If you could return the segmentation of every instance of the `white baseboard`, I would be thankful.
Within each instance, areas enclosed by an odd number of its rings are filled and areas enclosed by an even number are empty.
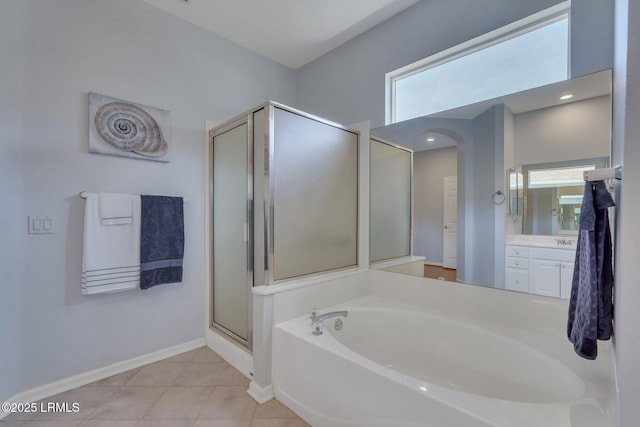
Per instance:
[[[9,403],[26,403],[35,402],[48,397],[97,381],[125,372],[129,370],[173,356],[191,350],[205,346],[205,339],[200,338],[195,340],[150,353],[79,374],[26,390],[18,393],[6,400]],[[7,416],[8,413],[0,411],[0,420]]]
[[[205,335],[206,339],[206,345],[220,356],[227,362],[247,377],[247,378],[252,379],[253,364],[253,356],[248,352],[215,331],[207,328]]]
[[[254,381],[251,381],[249,388],[246,392],[260,404],[263,404],[275,397],[274,394],[272,385],[265,386],[261,386]]]

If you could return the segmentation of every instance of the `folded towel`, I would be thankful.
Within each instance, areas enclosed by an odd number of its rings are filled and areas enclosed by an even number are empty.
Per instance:
[[[100,209],[100,194],[88,193],[85,203],[82,269],[82,294],[91,294],[120,291],[139,288],[140,268],[140,196],[134,195],[117,195],[121,197],[126,196],[131,207],[132,213],[131,223],[114,226],[103,224]]]
[[[109,193],[100,193],[99,195],[100,215],[103,225],[112,225],[131,224],[133,221],[133,204],[131,195],[127,194]]]
[[[184,232],[183,199],[179,197],[151,196],[142,195],[141,200],[141,237],[140,256],[141,267],[140,286],[142,290],[161,284],[182,282],[184,247]]]

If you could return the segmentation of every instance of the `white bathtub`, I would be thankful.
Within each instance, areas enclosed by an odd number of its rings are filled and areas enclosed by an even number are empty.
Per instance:
[[[406,426],[459,427],[472,426],[539,427],[604,427],[612,425],[610,353],[606,344],[600,344],[601,354],[597,361],[585,361],[577,357],[563,334],[562,325],[553,331],[513,327],[507,317],[501,322],[491,322],[481,316],[475,318],[456,312],[445,313],[376,296],[366,296],[319,311],[349,310],[340,331],[333,329],[335,318],[323,321],[323,336],[313,336],[308,315],[275,325],[273,335],[273,385],[275,395],[316,427],[368,426],[373,427],[402,427]]]

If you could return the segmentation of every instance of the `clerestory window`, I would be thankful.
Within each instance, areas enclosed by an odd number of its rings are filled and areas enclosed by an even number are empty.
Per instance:
[[[387,74],[387,112],[386,123],[394,123],[486,100],[567,79],[569,74],[569,20],[570,2],[567,1],[494,31]]]

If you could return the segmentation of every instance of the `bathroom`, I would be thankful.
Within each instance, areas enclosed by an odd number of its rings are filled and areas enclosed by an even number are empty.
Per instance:
[[[52,2],[21,1],[1,4],[2,91],[2,192],[4,200],[1,217],[3,294],[0,304],[0,336],[4,345],[0,355],[0,400],[4,401],[19,393],[86,372],[190,342],[204,342],[209,331],[206,305],[207,241],[205,233],[206,120],[221,123],[270,99],[339,123],[352,124],[370,120],[373,128],[384,124],[384,74],[557,3],[553,1],[538,2],[476,1],[424,1],[299,69],[287,68],[170,15],[143,1],[88,2],[67,0]],[[635,326],[639,320],[640,292],[636,288],[639,225],[634,212],[640,204],[636,185],[640,159],[634,145],[640,131],[632,113],[638,106],[637,94],[630,90],[640,78],[638,34],[627,30],[638,24],[639,8],[633,2],[615,1],[615,17],[609,12],[613,2],[574,0],[572,12],[577,20],[597,19],[585,32],[579,25],[572,26],[572,71],[576,76],[613,68],[612,163],[624,164],[624,183],[619,183],[616,214],[616,333],[614,345],[619,426],[632,426],[638,418],[637,400],[640,377],[636,362],[640,352]],[[183,285],[165,287],[152,294],[126,293],[87,298],[79,294],[83,201],[76,195],[81,191],[94,191],[176,194],[190,199],[184,213],[187,228]],[[171,162],[162,164],[87,154],[87,94],[90,90],[172,110],[174,151]],[[51,216],[55,233],[48,236],[27,236],[24,224],[28,215]],[[603,15],[615,20],[615,34],[604,37],[594,29]]]

